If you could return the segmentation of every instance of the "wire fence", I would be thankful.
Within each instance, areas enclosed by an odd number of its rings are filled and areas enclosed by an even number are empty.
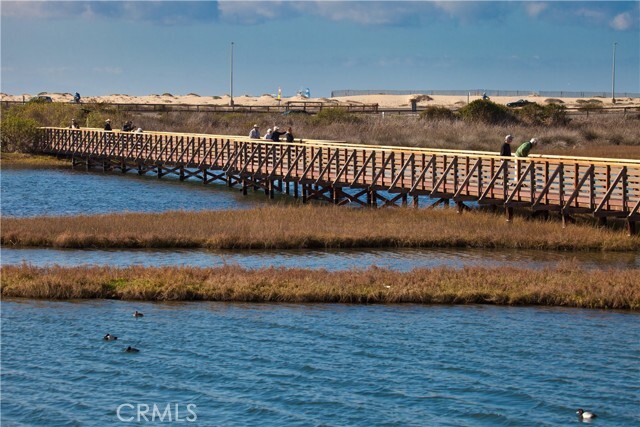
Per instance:
[[[611,92],[595,92],[563,91],[533,91],[511,90],[496,90],[475,89],[471,90],[333,90],[330,97],[337,97],[367,95],[411,95],[415,94],[430,95],[455,96],[480,96],[484,94],[488,96],[507,96],[511,97],[528,96],[536,96],[566,98],[611,98]],[[615,92],[615,98],[640,98],[640,93],[620,92]]]

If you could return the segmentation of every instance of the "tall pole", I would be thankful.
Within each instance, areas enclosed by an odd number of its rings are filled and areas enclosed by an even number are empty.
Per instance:
[[[616,101],[615,98],[615,66],[616,48],[617,42],[613,42],[613,52],[612,73],[612,103],[616,104],[615,103]]]
[[[229,105],[232,106],[234,105],[233,96],[233,54],[234,42],[231,42],[230,66],[230,98]]]

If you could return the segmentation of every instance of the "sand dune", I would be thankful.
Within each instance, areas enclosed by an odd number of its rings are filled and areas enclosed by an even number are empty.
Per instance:
[[[342,105],[377,104],[383,108],[410,108],[413,99],[420,108],[431,105],[437,106],[456,107],[463,106],[468,102],[481,98],[477,96],[452,96],[415,94],[411,95],[383,95],[377,94],[328,98],[305,98],[301,96],[284,97],[280,100],[281,104],[291,101],[303,101],[333,103],[337,106]],[[115,94],[103,96],[82,96],[82,102],[91,102],[117,104],[177,104],[200,105],[229,105],[230,97],[226,95],[218,96],[203,96],[193,93],[185,95],[175,95],[167,93],[142,96],[133,96],[125,94]],[[264,95],[258,96],[242,95],[234,97],[234,105],[239,106],[261,106],[278,105],[278,101],[273,95]],[[517,97],[491,97],[493,102],[505,104],[521,98],[541,104],[548,102],[550,98],[532,95]],[[73,93],[43,93],[42,95],[50,96],[54,102],[73,102]],[[0,100],[5,101],[27,101],[36,95],[30,94],[11,95],[0,93]],[[587,100],[584,98],[552,98],[561,101],[566,107],[576,107]],[[617,100],[616,106],[640,106],[640,98],[622,98]],[[605,106],[613,106],[610,98],[597,98]]]

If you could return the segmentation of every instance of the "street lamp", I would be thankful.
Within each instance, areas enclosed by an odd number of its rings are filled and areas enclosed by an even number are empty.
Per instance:
[[[233,54],[234,42],[231,42],[231,46],[230,65],[230,98],[229,105],[233,107],[234,103],[233,98]]]
[[[613,52],[612,73],[612,102],[614,105],[616,101],[615,98],[615,64],[616,48],[617,42],[613,42]]]

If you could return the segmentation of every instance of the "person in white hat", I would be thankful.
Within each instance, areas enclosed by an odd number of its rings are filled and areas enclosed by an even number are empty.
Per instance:
[[[111,123],[110,119],[106,119],[104,127],[105,132],[106,131],[110,131],[112,130]]]
[[[280,132],[278,126],[274,126],[271,139],[276,142],[280,142],[280,137],[286,133],[287,132]]]
[[[519,146],[515,153],[516,157],[528,157],[530,151],[533,147],[537,145],[538,142],[536,138],[532,138],[528,141],[524,143]]]
[[[255,139],[259,139],[260,137],[260,135],[259,126],[256,124],[255,123],[249,134],[249,138]]]
[[[267,132],[264,137],[264,139],[269,140],[271,140],[272,136],[272,130],[270,127],[267,131]]]

